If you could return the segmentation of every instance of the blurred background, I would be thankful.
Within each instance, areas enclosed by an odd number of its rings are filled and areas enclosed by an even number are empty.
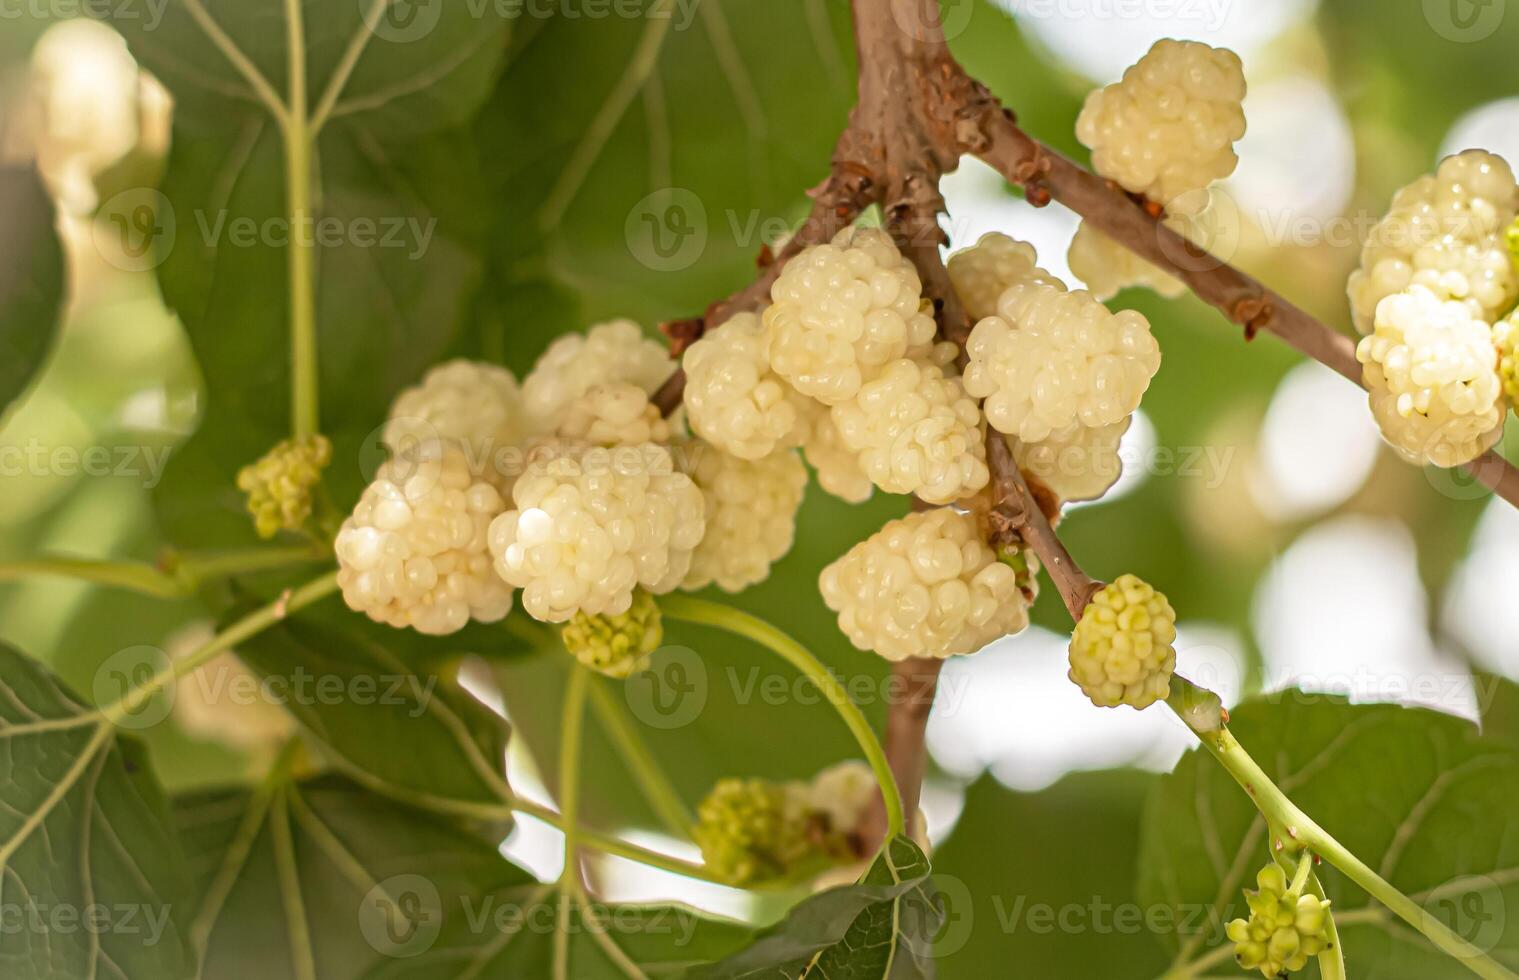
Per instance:
[[[1292,685],[1369,700],[1413,701],[1474,718],[1483,692],[1474,671],[1519,677],[1519,643],[1508,622],[1519,587],[1519,514],[1457,475],[1408,467],[1382,445],[1359,390],[1265,336],[1250,343],[1204,304],[1131,290],[1115,301],[1150,317],[1165,361],[1124,444],[1125,478],[1104,501],[1072,510],[1061,527],[1070,549],[1099,578],[1131,570],[1165,590],[1180,613],[1179,668],[1229,697]],[[448,349],[528,368],[548,337],[617,315],[655,323],[692,313],[745,282],[760,243],[749,221],[796,221],[852,98],[847,6],[832,0],[795,0],[807,36],[764,24],[767,1],[706,0],[689,30],[672,34],[656,72],[577,185],[562,176],[623,58],[639,35],[636,24],[515,24],[494,91],[467,130],[480,170],[489,270]],[[944,10],[953,49],[1037,137],[1082,160],[1072,129],[1086,91],[1114,80],[1160,36],[1233,47],[1243,58],[1250,87],[1240,169],[1224,188],[1238,209],[1233,260],[1339,330],[1351,331],[1344,286],[1365,235],[1395,192],[1454,151],[1481,146],[1519,161],[1519,94],[1514,91],[1519,9],[1467,0],[1198,0],[957,0]],[[54,207],[68,289],[62,325],[42,373],[0,421],[0,563],[40,553],[151,559],[167,544],[198,544],[165,528],[162,472],[197,426],[209,398],[192,348],[154,273],[125,257],[112,201],[159,183],[174,198],[174,100],[110,27],[33,2],[0,23],[0,164],[37,166]],[[1120,855],[1154,771],[1169,770],[1192,739],[1165,713],[1094,712],[1064,676],[1065,614],[1048,590],[1029,632],[947,666],[929,736],[935,769],[923,801],[941,865],[970,882],[1020,874],[1034,891],[1119,894],[1128,884],[1071,883],[1067,868],[999,865],[985,843],[1012,822],[1068,835],[1110,834]],[[163,645],[210,612],[198,601],[152,601],[52,578],[0,584],[0,637],[80,679],[124,641]],[[850,751],[828,712],[793,705],[746,705],[716,682],[700,732],[650,734],[688,799],[742,766],[776,777],[807,774]],[[783,619],[844,675],[881,677],[884,665],[844,644],[810,585],[817,569],[906,506],[885,498],[852,510],[813,492],[802,517],[796,553],[742,603]],[[999,230],[1037,245],[1043,264],[1070,280],[1064,255],[1078,219],[1058,206],[1034,210],[986,167],[968,159],[945,187],[956,244]],[[499,671],[502,706],[517,724],[522,783],[552,748],[559,666],[524,657]],[[703,249],[684,263],[653,262],[634,237],[640,207],[672,188],[694,193],[705,214]],[[165,728],[151,735],[162,777],[173,787],[198,785],[247,763],[241,752]],[[613,895],[680,894],[724,912],[761,914],[732,892],[691,888],[614,862],[605,871]],[[591,805],[633,828],[654,826],[604,745],[596,747],[604,771]],[[557,874],[559,845],[553,830],[526,821],[507,846],[535,872]],[[967,967],[1013,943],[1038,964],[1042,938],[976,935],[963,953]],[[91,447],[108,447],[113,471],[88,473],[80,461]],[[691,641],[718,677],[728,654]],[[775,738],[795,750],[754,759],[755,747]],[[1131,769],[1099,784],[1073,773]],[[774,67],[752,54],[757,43],[778,54]]]

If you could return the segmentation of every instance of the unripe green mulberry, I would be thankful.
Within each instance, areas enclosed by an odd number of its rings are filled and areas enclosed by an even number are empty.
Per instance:
[[[1135,576],[1125,574],[1098,592],[1088,605],[1074,631],[1070,645],[1070,677],[1098,707],[1114,707],[1126,703],[1140,710],[1170,695],[1170,681],[1175,665],[1175,613],[1165,596]]]
[[[654,597],[642,589],[637,589],[629,610],[617,615],[589,615],[580,611],[562,628],[561,635],[564,647],[585,666],[612,678],[624,679],[646,666],[648,656],[662,643],[662,617]]]
[[[281,530],[299,530],[312,514],[312,491],[321,482],[321,471],[331,461],[332,447],[328,439],[319,434],[282,440],[259,460],[244,467],[237,475],[237,487],[247,495],[248,510],[252,514],[258,536],[270,539]]]
[[[803,797],[789,786],[758,779],[726,779],[718,783],[698,807],[698,819],[693,835],[709,868],[727,882],[738,886],[783,878],[807,858],[809,851],[809,822]]]
[[[1309,960],[1329,948],[1330,902],[1303,892],[1309,860],[1305,858],[1304,868],[1290,886],[1281,867],[1274,863],[1262,869],[1257,876],[1258,891],[1245,891],[1250,918],[1233,920],[1226,927],[1228,938],[1235,944],[1237,961],[1245,970],[1258,970],[1269,980],[1303,969]]]
[[[1515,311],[1506,318],[1497,322],[1493,328],[1493,336],[1498,354],[1498,372],[1505,393],[1511,405],[1519,407],[1519,311]]]

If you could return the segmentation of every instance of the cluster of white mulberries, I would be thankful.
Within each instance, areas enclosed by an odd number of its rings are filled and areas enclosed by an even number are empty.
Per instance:
[[[620,614],[630,607],[636,585],[658,595],[676,589],[689,570],[692,554],[704,534],[704,503],[701,491],[686,474],[676,471],[670,449],[653,443],[612,448],[589,448],[561,442],[545,444],[513,487],[514,508],[503,512],[489,527],[489,547],[498,573],[507,583],[522,590],[522,605],[535,619],[563,623],[579,611],[589,615]]]
[[[494,485],[472,474],[466,454],[453,443],[428,442],[383,464],[335,539],[335,550],[339,563],[338,582],[347,605],[381,622],[437,636],[458,631],[472,618],[489,623],[505,617],[512,605],[512,589],[495,574],[487,547],[487,529],[504,504]]]
[[[1023,590],[1033,577],[1020,581],[1018,570],[1001,561],[985,541],[974,518],[949,508],[938,508],[894,520],[823,570],[819,582],[826,605],[837,613],[839,626],[857,648],[874,651],[889,660],[971,653],[1002,636],[1022,630],[1028,625],[1028,606],[1033,598]]]
[[[1000,233],[988,233],[980,238],[975,245],[950,255],[947,266],[953,286],[965,309],[973,321],[997,314],[997,302],[1008,288],[1026,282],[1037,282],[1064,289],[1063,284],[1052,274],[1037,265],[1038,259],[1035,247]]]
[[[662,345],[644,336],[637,324],[626,319],[593,326],[586,334],[570,334],[556,339],[538,360],[522,384],[522,402],[532,430],[539,433],[555,430],[567,405],[595,386],[612,382],[629,382],[651,393],[673,373],[674,366]]]
[[[1125,288],[1146,287],[1166,298],[1178,297],[1187,290],[1183,283],[1137,255],[1083,220],[1073,238],[1068,257],[1071,270],[1099,301],[1110,300]]]
[[[1122,474],[1123,464],[1119,451],[1122,438],[1131,426],[1132,415],[1117,422],[1097,427],[1073,424],[1036,443],[1012,442],[1014,457],[1021,470],[1035,478],[1064,502],[1075,502],[1099,499],[1114,485]]]
[[[562,411],[556,435],[567,442],[609,447],[650,443],[667,443],[671,436],[671,425],[650,401],[647,393],[636,385],[624,382],[612,382],[595,386],[567,404]]]
[[[831,243],[808,248],[788,262],[771,289],[772,304],[762,315],[768,333],[770,366],[799,392],[831,406],[848,399],[885,366],[901,358],[925,355],[934,348],[936,326],[924,308],[919,277],[911,263],[900,254],[888,235],[879,230],[850,227],[841,232]]]
[[[1039,283],[1025,283],[1010,288],[999,301],[999,315],[983,319],[972,331],[967,347],[969,362],[963,382],[969,394],[986,399],[983,406],[988,422],[997,430],[1028,442],[1039,442],[1077,422],[1090,427],[1109,426],[1134,412],[1160,364],[1160,351],[1143,314],[1130,310],[1114,314],[1085,291],[1069,292]]]
[[[1380,301],[1417,283],[1467,305],[1473,317],[1491,323],[1504,314],[1519,295],[1519,281],[1505,243],[1504,233],[1519,211],[1519,191],[1511,168],[1501,157],[1479,150],[1470,150],[1444,159],[1434,175],[1426,175],[1396,193],[1390,211],[1372,231],[1363,248],[1360,267],[1350,278],[1348,288],[1355,324],[1362,334],[1372,332]]]
[[[1409,461],[1449,467],[1470,461],[1492,446],[1500,436],[1506,408],[1492,331],[1487,323],[1474,317],[1468,306],[1416,284],[1405,291],[1384,298],[1377,308],[1373,333],[1362,339],[1357,350],[1374,415],[1386,439]]]
[[[940,367],[903,358],[888,366],[876,379],[864,384],[853,398],[832,407],[831,416],[843,447],[857,454],[860,467],[875,485],[889,492],[916,495],[929,503],[944,504],[971,495],[986,485],[989,479],[980,412],[975,402],[966,395],[959,378],[945,376]]]
[[[758,460],[745,460],[698,441],[681,447],[686,467],[705,499],[706,531],[694,555],[682,587],[695,590],[713,583],[732,593],[767,579],[771,564],[789,551],[794,539],[796,515],[802,501],[807,480],[806,468],[795,450],[780,451]]]
[[[807,434],[809,401],[770,368],[768,331],[758,315],[744,312],[712,330],[688,348],[682,359],[686,378],[684,402],[689,423],[696,434],[719,449],[745,459],[757,460],[779,450],[800,445]]]
[[[400,393],[393,402],[383,433],[383,442],[393,453],[401,453],[422,442],[448,439],[469,447],[471,459],[478,465],[503,449],[517,447],[526,432],[518,383],[510,371],[494,364],[458,359],[441,364],[428,371],[419,384]]]
[[[1239,161],[1232,145],[1245,134],[1246,123],[1242,107],[1246,86],[1241,61],[1235,53],[1197,42],[1162,39],[1141,60],[1126,71],[1121,81],[1090,93],[1077,122],[1077,137],[1092,150],[1094,168],[1103,176],[1174,211],[1195,210],[1205,202],[1196,192],[1231,174]]]

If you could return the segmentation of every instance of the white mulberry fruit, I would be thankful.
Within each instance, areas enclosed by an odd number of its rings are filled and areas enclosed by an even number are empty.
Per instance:
[[[1075,628],[1069,646],[1070,678],[1098,707],[1115,707],[1124,703],[1141,710],[1170,695],[1170,679],[1175,669],[1175,613],[1165,596],[1134,575],[1125,574],[1093,595]]]
[[[489,527],[489,547],[501,578],[522,591],[522,604],[529,614],[544,622],[564,622],[580,611],[590,615],[618,615],[630,609],[636,585],[658,595],[675,589],[689,570],[692,554],[703,534],[704,503],[701,492],[687,475],[676,471],[670,449],[652,443],[607,449],[556,443],[542,447],[513,488],[515,508],[502,513]]]
[[[919,275],[883,231],[848,227],[829,244],[809,247],[787,263],[771,290],[772,304],[762,315],[768,332],[771,367],[800,393],[831,405],[850,398],[887,363],[926,352],[934,347],[936,327],[933,318],[924,310]]]
[[[1042,284],[1023,284],[1006,291],[999,304],[1000,315],[983,319],[974,327],[967,345],[968,363],[963,382],[968,394],[985,399],[983,407],[988,422],[999,431],[1027,442],[1039,442],[1076,422],[1093,428],[1112,424],[1133,413],[1159,367],[1162,356],[1145,317],[1132,309],[1114,314],[1085,291],[1065,292]]]
[[[624,381],[596,385],[566,405],[562,414],[555,434],[565,441],[608,447],[649,443],[668,443],[671,437],[671,424],[650,401],[647,393],[636,385]]]
[[[1501,157],[1479,150],[1470,150],[1443,159],[1434,175],[1427,175],[1396,192],[1389,213],[1373,228],[1363,248],[1359,269],[1349,278],[1348,289],[1355,325],[1362,334],[1372,332],[1379,303],[1418,282],[1468,306],[1472,316],[1492,324],[1519,296],[1519,281],[1505,242],[1505,231],[1519,211],[1519,190],[1510,166]]]
[[[770,566],[789,551],[794,541],[796,516],[805,492],[807,473],[796,450],[779,451],[759,460],[744,460],[699,442],[681,446],[692,477],[705,499],[706,531],[695,552],[682,588],[695,589],[714,583],[728,592],[738,592],[769,577]]]
[[[578,611],[561,630],[561,640],[567,651],[586,667],[613,679],[625,679],[646,666],[649,656],[659,647],[663,637],[661,612],[653,596],[640,589],[636,591],[628,611],[614,615],[589,615]]]
[[[1374,415],[1387,441],[1410,462],[1451,467],[1470,461],[1491,447],[1501,434],[1505,409],[1492,330],[1461,303],[1446,299],[1417,284],[1405,292],[1389,296],[1378,305],[1374,332],[1361,340],[1357,350]]]
[[[846,838],[857,833],[862,827],[873,805],[880,797],[880,789],[871,766],[860,760],[846,760],[820,771],[805,788],[806,809],[824,817],[831,832]]]
[[[1031,595],[1024,593],[1017,570],[1000,560],[984,540],[974,518],[949,508],[937,508],[892,521],[823,570],[819,583],[826,605],[838,614],[838,626],[858,649],[871,650],[889,660],[898,661],[912,657],[942,658],[975,652],[995,640],[1026,628]]]
[[[891,493],[914,494],[931,503],[944,504],[974,494],[989,481],[979,409],[956,377],[946,377],[940,368],[902,358],[887,367],[876,379],[865,384],[853,398],[832,408],[831,413],[843,447],[859,455],[860,467],[875,485]]]
[[[813,413],[803,451],[806,460],[815,470],[819,486],[828,493],[846,502],[861,503],[871,496],[875,486],[861,467],[859,455],[845,447],[828,408],[814,403]]]
[[[1170,209],[1188,209],[1182,198],[1232,174],[1238,162],[1233,144],[1245,134],[1246,122],[1242,106],[1246,85],[1241,61],[1234,52],[1197,42],[1161,39],[1139,62],[1127,69],[1121,81],[1089,93],[1077,122],[1077,138],[1091,150],[1095,170],[1135,194],[1141,194]]]
[[[1132,415],[1117,422],[1094,428],[1077,423],[1063,429],[1036,443],[1013,442],[1013,455],[1021,469],[1036,478],[1063,502],[1079,502],[1099,499],[1117,482],[1123,471],[1123,463],[1119,450],[1122,438],[1131,426]]]
[[[512,605],[512,589],[494,573],[486,546],[488,527],[505,506],[494,486],[472,474],[466,454],[455,445],[426,442],[383,464],[335,539],[335,550],[339,565],[337,581],[350,608],[395,627],[411,627],[424,634],[443,635],[459,631],[471,618],[492,623],[506,616]]]
[[[997,313],[998,300],[1008,288],[1026,282],[1039,282],[1062,290],[1066,287],[1051,273],[1037,265],[1038,260],[1035,246],[996,232],[983,235],[975,245],[950,255],[947,266],[951,281],[966,311],[974,322]]]
[[[322,471],[331,462],[332,444],[321,434],[283,440],[257,461],[242,468],[236,476],[236,485],[245,493],[247,509],[254,519],[256,533],[262,538],[273,538],[280,530],[299,531],[313,514],[313,494],[321,487]]]
[[[1103,302],[1111,299],[1124,289],[1132,287],[1146,287],[1166,298],[1177,298],[1187,290],[1184,283],[1134,253],[1083,220],[1073,239],[1067,259],[1073,274],[1083,282],[1096,299]]]
[[[520,453],[525,434],[521,396],[516,379],[508,369],[488,363],[459,359],[440,364],[428,371],[419,384],[401,392],[393,402],[383,432],[383,443],[394,453],[405,453],[419,443],[434,440],[452,440],[466,449],[475,475],[489,478],[503,494],[509,492],[511,479],[516,473],[515,454]]]
[[[555,340],[540,357],[521,385],[523,404],[532,432],[553,432],[568,404],[597,385],[615,382],[629,382],[652,394],[673,372],[675,367],[663,345],[644,336],[637,324],[626,319],[593,326],[587,333],[565,335]]]
[[[759,315],[743,312],[703,336],[687,349],[682,359],[687,381],[683,402],[692,431],[720,450],[744,459],[760,459],[778,450],[800,445],[807,432],[806,398],[770,368],[768,333]]]

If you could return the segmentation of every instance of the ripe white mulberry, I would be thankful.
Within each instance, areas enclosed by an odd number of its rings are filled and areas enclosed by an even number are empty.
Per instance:
[[[1133,421],[1130,416],[1115,423],[1094,428],[1075,423],[1036,443],[1013,442],[1013,455],[1021,469],[1034,477],[1065,503],[1100,499],[1122,476],[1123,462],[1119,452],[1121,441]]]
[[[393,402],[383,432],[383,442],[394,453],[405,453],[418,443],[433,440],[451,440],[466,448],[478,475],[488,476],[503,493],[509,491],[509,472],[504,469],[499,479],[492,465],[497,453],[520,450],[525,433],[521,396],[516,379],[509,370],[494,364],[458,359],[438,365],[427,372],[419,384],[401,392]]]
[[[814,403],[813,413],[803,451],[806,460],[815,470],[819,486],[828,493],[848,503],[861,503],[871,496],[874,485],[862,468],[858,454],[845,447],[828,408]]]
[[[1165,596],[1134,575],[1125,574],[1099,591],[1090,601],[1075,628],[1069,646],[1070,678],[1098,707],[1115,707],[1124,703],[1141,710],[1170,695],[1170,680],[1175,668],[1175,613]]]
[[[636,385],[624,382],[612,382],[595,386],[567,404],[561,413],[556,435],[565,441],[608,447],[649,443],[667,443],[671,436],[671,425],[650,401],[647,393]]]
[[[831,405],[850,398],[885,365],[904,357],[925,354],[934,347],[936,324],[924,309],[919,278],[911,263],[902,256],[887,234],[877,229],[846,228],[828,244],[812,246],[789,261],[771,288],[772,305],[764,311],[771,367],[801,393]]]
[[[997,302],[1007,289],[1024,282],[1037,282],[1063,289],[1064,285],[1053,274],[1038,266],[1037,253],[1034,246],[994,231],[982,236],[975,245],[950,255],[947,266],[952,283],[966,311],[974,322],[997,313]]]
[[[1371,333],[1380,301],[1418,282],[1468,306],[1472,316],[1490,323],[1503,314],[1519,295],[1519,280],[1506,245],[1505,232],[1519,211],[1519,190],[1510,166],[1501,157],[1479,150],[1469,150],[1443,159],[1434,175],[1427,175],[1396,192],[1389,213],[1373,228],[1363,248],[1359,269],[1351,275],[1348,286],[1355,326],[1362,333]]]
[[[339,565],[338,584],[349,607],[397,628],[409,626],[425,634],[440,635],[456,632],[472,618],[491,623],[506,616],[512,605],[512,589],[495,574],[486,545],[489,524],[505,507],[496,487],[471,473],[466,454],[454,444],[425,443],[383,464],[335,539],[335,550]]]
[[[1374,332],[1361,340],[1357,350],[1374,415],[1387,441],[1410,462],[1451,467],[1470,461],[1491,447],[1501,434],[1505,409],[1492,330],[1462,303],[1446,299],[1417,284],[1405,292],[1389,296],[1378,305]]]
[[[937,508],[892,521],[823,570],[819,583],[825,603],[838,614],[839,627],[857,648],[871,650],[891,661],[916,657],[946,658],[951,655],[973,653],[1000,637],[1025,629],[1032,595],[1025,593],[1017,570],[1000,560],[986,543],[974,518],[949,508]],[[1038,571],[1031,554],[1026,560]]]
[[[807,399],[770,368],[768,333],[759,315],[743,312],[703,336],[686,350],[683,359],[686,381],[684,403],[691,428],[700,437],[721,450],[744,459],[759,459],[779,449],[799,446],[807,434]]]
[[[703,534],[704,504],[701,491],[686,474],[676,471],[670,449],[652,443],[610,449],[585,447],[561,442],[540,447],[513,489],[515,508],[502,513],[489,527],[489,547],[501,578],[522,591],[522,605],[535,619],[562,623],[579,611],[591,615],[618,615],[630,609],[636,585],[658,595],[675,589],[689,570],[692,554]]]
[[[891,493],[914,494],[931,503],[944,504],[974,494],[989,481],[979,409],[956,377],[947,377],[939,367],[902,358],[887,367],[876,379],[863,385],[852,399],[834,406],[830,412],[844,448],[858,454],[860,467],[875,485]]]
[[[1116,423],[1136,410],[1160,364],[1161,354],[1145,316],[1133,310],[1113,314],[1086,291],[1066,292],[1043,284],[1022,284],[1009,289],[999,301],[999,315],[983,319],[973,328],[967,347],[969,362],[963,381],[968,394],[985,399],[983,407],[988,422],[997,430],[1028,442],[1039,442],[1076,422],[1095,428]]]
[[[758,460],[745,460],[699,442],[680,447],[690,473],[705,499],[706,531],[695,552],[682,588],[695,589],[714,583],[728,592],[740,591],[769,577],[770,565],[788,552],[794,541],[796,516],[805,492],[807,473],[796,450],[780,451]]]
[[[1071,270],[1099,301],[1108,301],[1125,288],[1145,286],[1165,298],[1175,298],[1187,291],[1184,283],[1134,253],[1083,220],[1079,226],[1069,250],[1068,259]]]
[[[1101,175],[1172,210],[1189,210],[1196,192],[1233,173],[1238,161],[1233,144],[1243,136],[1247,125],[1242,107],[1246,86],[1241,60],[1234,52],[1197,42],[1162,39],[1136,64],[1127,69],[1121,81],[1089,94],[1077,122],[1077,138],[1091,149],[1094,167]]]
[[[522,384],[522,402],[533,432],[547,432],[555,430],[567,405],[597,385],[613,382],[629,382],[652,394],[673,372],[675,367],[663,345],[644,336],[637,324],[626,319],[593,326],[587,333],[565,335],[555,340],[540,357]]]

